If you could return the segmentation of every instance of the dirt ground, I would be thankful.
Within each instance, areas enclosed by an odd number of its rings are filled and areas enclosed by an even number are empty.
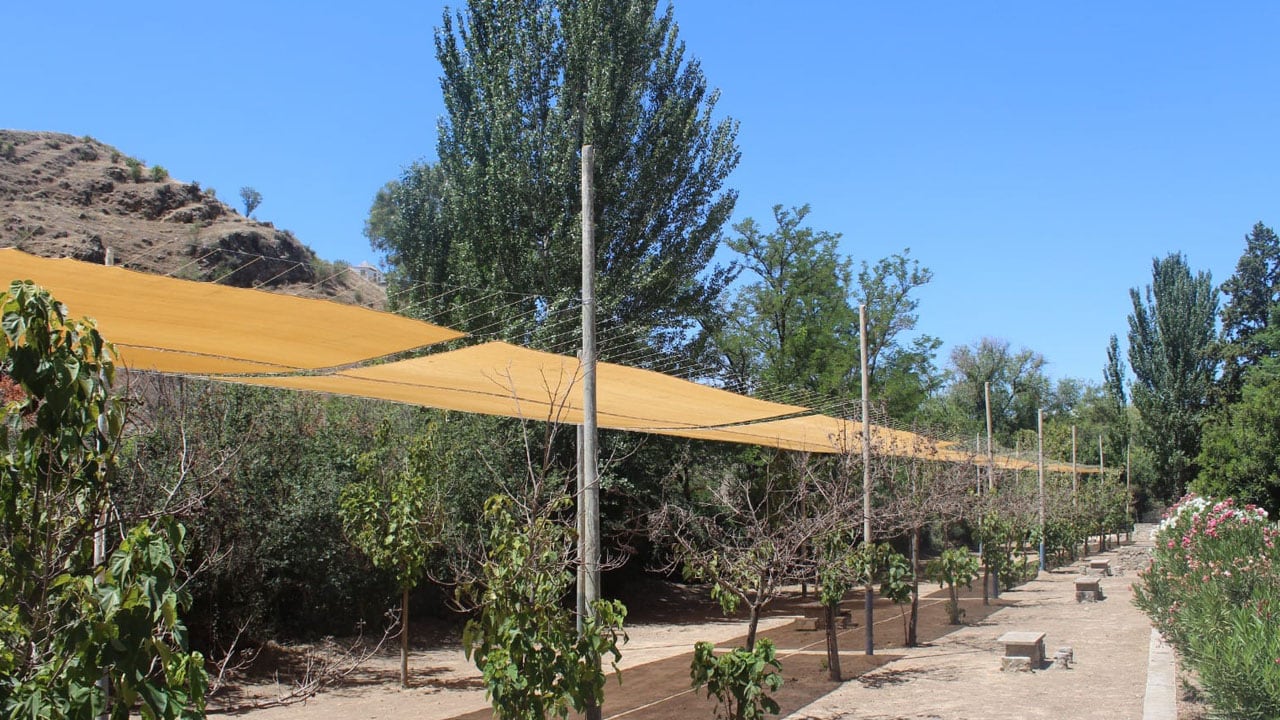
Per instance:
[[[1103,580],[1104,602],[1076,604],[1073,581],[1082,572],[1079,564],[1044,574],[984,607],[978,590],[969,591],[963,601],[966,625],[947,626],[941,591],[921,599],[920,648],[902,648],[903,630],[898,609],[885,602],[876,603],[875,625],[876,655],[865,657],[863,628],[857,626],[841,631],[841,660],[846,682],[837,684],[827,679],[824,633],[794,629],[794,617],[816,612],[797,596],[780,601],[762,622],[763,635],[776,642],[786,682],[777,697],[784,716],[798,720],[873,719],[1142,718],[1150,625],[1131,603],[1130,583],[1146,559],[1143,543],[1107,552],[1118,574]],[[410,656],[411,688],[398,688],[398,655],[393,651],[377,656],[342,683],[299,705],[249,710],[252,703],[288,692],[288,681],[244,684],[210,706],[211,714],[244,715],[253,720],[291,720],[303,718],[365,718],[382,720],[463,718],[478,720],[492,716],[477,672],[456,645],[415,651]],[[632,601],[620,684],[610,679],[605,698],[605,718],[641,719],[713,717],[714,705],[702,694],[689,690],[689,665],[693,642],[706,639],[725,649],[740,644],[746,623],[720,619],[714,605],[692,592],[648,596],[650,603]],[[1060,646],[1072,646],[1076,662],[1070,670],[1047,669],[1031,673],[1001,673],[998,637],[1011,629],[1044,632],[1049,656]],[[860,597],[844,604],[859,626],[863,616]]]

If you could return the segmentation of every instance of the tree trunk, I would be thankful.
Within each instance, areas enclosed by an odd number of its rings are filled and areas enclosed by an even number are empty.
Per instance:
[[[917,631],[919,607],[919,589],[918,585],[919,571],[919,559],[920,529],[916,528],[912,531],[910,548],[912,572],[912,587],[910,617],[906,633],[905,644],[910,647],[918,645],[918,636]]]
[[[829,675],[830,679],[835,682],[842,681],[838,642],[838,635],[836,627],[839,602],[825,604],[827,652]]]
[[[756,639],[757,629],[760,614],[758,606],[753,605],[750,607],[749,620],[749,626],[746,643],[746,650],[749,652],[753,651]]]
[[[960,612],[960,608],[958,602],[958,589],[954,583],[949,585],[951,625],[959,624]]]
[[[401,626],[401,649],[400,680],[403,688],[409,688],[408,675],[409,627],[409,589],[405,587],[402,591]]]

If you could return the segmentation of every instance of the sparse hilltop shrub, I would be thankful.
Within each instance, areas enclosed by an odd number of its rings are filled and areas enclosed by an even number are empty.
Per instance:
[[[1215,712],[1224,717],[1252,719],[1280,718],[1280,633],[1275,632],[1280,610],[1280,551],[1276,550],[1280,529],[1268,520],[1266,511],[1251,505],[1239,506],[1231,499],[1219,501],[1189,494],[1180,501],[1156,530],[1153,561],[1135,586],[1135,602],[1152,620],[1178,652],[1186,666],[1195,670]]]
[[[143,176],[142,163],[135,158],[128,157],[124,159],[131,179],[136,183],[142,181]]]
[[[152,180],[156,182],[161,182],[169,178],[168,170],[163,165],[157,165],[152,167],[150,172]]]

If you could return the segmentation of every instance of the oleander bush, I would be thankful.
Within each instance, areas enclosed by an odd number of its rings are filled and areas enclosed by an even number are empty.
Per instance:
[[[1183,498],[1156,529],[1153,561],[1135,586],[1135,601],[1178,652],[1184,664],[1196,672],[1214,711],[1224,717],[1256,719],[1280,717],[1280,633],[1276,632],[1280,602],[1280,552],[1276,549],[1280,528],[1268,520],[1266,511],[1252,505],[1239,506],[1231,499],[1220,500],[1190,495]]]

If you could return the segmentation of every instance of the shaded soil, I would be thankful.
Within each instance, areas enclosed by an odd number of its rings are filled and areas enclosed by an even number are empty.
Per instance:
[[[715,703],[702,692],[690,689],[691,645],[698,639],[690,635],[689,652],[625,670],[621,685],[611,680],[605,692],[604,717],[652,720],[680,717],[714,717]],[[784,716],[841,686],[830,680],[826,664],[825,630],[801,631],[790,624],[759,634],[775,642],[785,682],[775,697]],[[873,639],[878,652],[872,656],[863,655],[866,634],[862,622],[862,595],[853,593],[841,608],[854,611],[855,625],[839,633],[842,672],[846,682],[901,657],[893,650],[902,648],[903,632],[899,608],[882,599],[875,602]],[[940,591],[922,597],[917,634],[921,643],[928,643],[957,628],[949,624],[945,610],[946,592]],[[984,607],[980,590],[967,590],[961,595],[967,624],[977,624],[1008,603],[1000,599]],[[812,597],[802,598],[796,595],[783,598],[771,608],[771,614],[816,615]],[[492,710],[486,709],[456,716],[460,720],[482,720],[493,717]],[[745,635],[717,645],[725,650],[744,645]],[[657,616],[666,617],[670,612],[658,598]],[[703,609],[694,604],[693,615]],[[638,612],[643,617],[649,610]]]

